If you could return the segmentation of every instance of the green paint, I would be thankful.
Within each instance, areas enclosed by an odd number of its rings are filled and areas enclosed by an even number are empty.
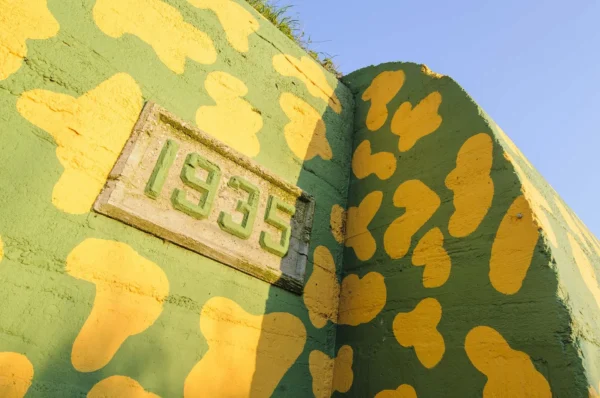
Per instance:
[[[361,375],[345,395],[354,397],[373,396],[382,390],[393,389],[404,383],[412,385],[420,397],[459,396],[481,396],[488,378],[474,368],[464,349],[466,335],[475,326],[486,325],[499,331],[513,349],[523,351],[531,357],[535,367],[549,382],[554,397],[588,397],[588,386],[599,384],[586,376],[574,332],[577,328],[576,315],[563,295],[577,295],[584,287],[571,258],[558,258],[556,248],[548,247],[544,239],[539,240],[523,285],[517,294],[507,296],[496,291],[489,281],[489,262],[493,240],[501,220],[513,200],[521,194],[521,184],[512,166],[502,155],[505,150],[514,155],[504,143],[497,126],[451,78],[436,78],[424,73],[419,65],[408,63],[389,63],[363,69],[346,76],[342,81],[354,92],[356,104],[354,146],[368,138],[374,153],[385,151],[394,153],[398,160],[396,172],[389,180],[381,181],[373,174],[362,180],[353,178],[350,183],[349,206],[357,206],[368,193],[378,189],[384,193],[382,206],[369,226],[378,246],[375,255],[366,262],[359,261],[352,250],[345,249],[344,273],[362,276],[374,270],[384,275],[387,289],[387,305],[372,322],[355,327],[341,326],[337,329],[336,346],[350,345],[355,349],[354,372]],[[484,131],[494,136],[493,160],[491,176],[495,189],[491,208],[475,232],[464,238],[453,238],[448,232],[448,221],[454,211],[453,194],[445,185],[445,178],[456,166],[457,152],[467,139]],[[441,204],[436,213],[413,237],[410,251],[401,259],[391,261],[383,247],[383,235],[388,225],[405,211],[392,204],[393,193],[401,182],[418,178],[439,195]],[[413,348],[403,348],[394,337],[391,325],[398,312],[410,312],[423,298],[436,298],[442,306],[442,318],[438,327],[445,340],[445,354],[438,365],[428,370],[418,361]],[[391,133],[390,123],[395,111],[406,100],[414,106],[432,91],[440,91],[442,98],[439,113],[444,121],[435,132],[418,140],[414,147],[405,152],[398,152],[398,136]],[[452,261],[451,277],[442,287],[430,289],[422,284],[423,268],[412,266],[412,253],[418,241],[433,227],[441,228],[444,236],[444,246]],[[396,97],[387,106],[390,115],[383,127],[374,133],[367,129],[365,123],[370,103],[362,101],[361,95],[380,72],[402,70],[406,73],[405,83]],[[535,174],[530,178],[543,195],[552,203],[554,195],[536,172],[524,164],[519,165]],[[591,307],[595,305],[587,295],[586,322],[598,323]],[[568,291],[563,291],[568,282],[559,275],[567,270],[571,273]],[[562,248],[568,245],[563,231],[557,230]]]
[[[214,198],[217,192],[221,176],[221,172],[219,166],[209,161],[197,153],[190,153],[187,156],[181,171],[180,177],[183,183],[201,194],[201,198],[197,204],[193,203],[186,198],[186,191],[177,188],[173,190],[172,196],[171,200],[174,208],[197,219],[206,219],[210,214],[214,204]],[[205,170],[208,174],[205,182],[196,176],[198,169]]]
[[[56,157],[56,144],[47,132],[32,125],[17,112],[16,101],[23,92],[37,88],[79,97],[120,71],[130,74],[141,88],[144,99],[154,101],[193,125],[197,108],[215,105],[203,86],[207,73],[221,70],[243,80],[249,90],[245,99],[263,115],[263,127],[257,134],[262,149],[255,161],[313,195],[317,203],[317,218],[328,219],[332,204],[346,205],[351,144],[353,99],[351,93],[330,74],[326,74],[345,110],[339,115],[328,109],[324,101],[311,95],[303,84],[278,74],[271,65],[272,57],[281,51],[299,57],[306,54],[243,1],[238,3],[253,13],[260,24],[259,34],[250,35],[250,52],[241,54],[231,47],[216,14],[180,0],[165,1],[179,10],[185,20],[212,37],[219,56],[214,65],[202,65],[188,59],[184,74],[176,75],[164,65],[150,46],[127,34],[116,40],[101,32],[92,19],[94,2],[48,0],[48,7],[61,26],[58,36],[47,40],[29,40],[27,59],[19,71],[0,83],[0,150],[9,156],[2,157],[3,176],[0,180],[0,235],[4,243],[5,258],[0,262],[1,299],[0,350],[25,353],[34,366],[36,375],[26,397],[82,397],[100,380],[116,374],[135,378],[149,391],[163,397],[182,397],[184,381],[191,369],[206,353],[207,345],[199,327],[200,309],[210,297],[222,296],[232,299],[252,314],[286,311],[300,317],[307,329],[308,334],[304,352],[278,385],[274,396],[309,397],[313,388],[307,366],[309,353],[316,348],[333,356],[336,333],[331,325],[320,330],[312,327],[300,296],[290,293],[119,222],[91,212],[81,216],[65,214],[51,205],[52,191],[64,169]],[[121,241],[163,269],[169,280],[170,292],[161,315],[154,325],[142,333],[127,339],[107,366],[94,373],[78,373],[70,363],[72,344],[94,305],[95,290],[93,284],[73,278],[65,272],[65,259],[72,249],[88,237]],[[292,92],[323,114],[334,161],[324,161],[319,158],[302,163],[289,150],[282,132],[288,120],[277,102],[282,91]],[[314,224],[311,248],[323,244],[330,248],[341,270],[342,247],[335,242],[326,223]],[[307,273],[312,271],[312,251],[310,251]],[[26,202],[15,198],[30,197]]]
[[[179,144],[174,141],[169,139],[165,143],[157,160],[155,167],[147,184],[145,190],[146,195],[154,199],[156,199],[160,194],[168,175],[168,172],[174,161],[179,147]]]
[[[344,107],[339,116],[294,79],[278,75],[270,61],[280,51],[298,58],[306,54],[244,2],[238,2],[259,19],[260,31],[250,36],[250,52],[242,54],[232,49],[215,14],[195,7],[182,0],[165,1],[179,10],[185,20],[211,36],[220,56],[212,66],[187,61],[184,74],[173,74],[158,58],[152,48],[130,34],[115,40],[99,31],[92,18],[93,2],[48,0],[48,7],[61,26],[56,38],[27,41],[28,56],[19,71],[0,83],[0,153],[11,155],[2,157],[3,176],[0,180],[0,230],[5,254],[0,265],[0,350],[27,354],[36,372],[27,397],[58,397],[85,396],[93,384],[116,373],[137,379],[147,390],[164,397],[182,396],[184,380],[193,366],[205,355],[208,346],[199,328],[199,311],[209,298],[222,295],[235,301],[251,314],[288,312],[300,318],[308,331],[304,352],[279,383],[274,397],[310,397],[313,389],[307,361],[311,350],[320,350],[331,356],[345,343],[354,347],[354,382],[346,397],[371,397],[385,389],[394,389],[404,382],[415,387],[419,397],[481,396],[487,378],[473,367],[464,350],[465,335],[476,325],[487,325],[499,331],[513,348],[529,354],[537,370],[549,381],[554,397],[587,397],[587,387],[600,384],[600,322],[597,305],[575,264],[567,236],[570,232],[588,255],[599,280],[600,260],[592,250],[598,241],[572,231],[558,210],[556,193],[521,158],[516,161],[552,208],[548,216],[560,245],[551,247],[545,237],[539,241],[524,284],[517,294],[508,296],[495,291],[489,282],[489,260],[495,232],[511,202],[520,194],[520,182],[503,155],[504,150],[516,157],[499,132],[498,128],[453,79],[424,74],[418,64],[389,63],[357,71],[338,82],[332,74],[325,74]],[[64,169],[56,155],[56,145],[50,135],[21,117],[15,105],[22,92],[38,89],[79,97],[120,71],[131,75],[142,90],[144,100],[153,100],[193,125],[198,107],[215,105],[202,86],[207,73],[223,70],[244,81],[249,90],[244,99],[262,114],[263,127],[257,136],[262,148],[255,161],[316,197],[316,208],[307,275],[312,274],[312,249],[323,244],[333,253],[338,273],[364,275],[374,270],[386,277],[387,305],[373,321],[354,327],[329,324],[319,330],[312,326],[302,298],[94,212],[79,216],[62,213],[51,204],[52,192]],[[71,346],[94,304],[95,286],[72,277],[65,272],[65,258],[80,242],[89,237],[121,241],[161,267],[169,278],[170,292],[160,318],[148,330],[127,339],[107,366],[94,373],[78,373],[70,363]],[[457,151],[468,138],[484,131],[494,136],[492,175],[495,191],[492,206],[478,229],[464,239],[450,237],[447,228],[453,197],[443,180],[455,166]],[[392,194],[404,180],[419,179],[440,196],[441,207],[413,238],[410,252],[403,258],[392,261],[383,249],[384,228],[405,211],[392,205]],[[423,298],[435,297],[444,310],[438,329],[444,337],[447,352],[435,368],[426,371],[412,349],[399,346],[390,328],[397,313],[409,311]],[[291,92],[321,112],[334,157],[329,162],[318,157],[302,163],[289,149],[282,133],[288,120],[278,103],[281,92]],[[363,263],[334,240],[328,222],[332,205],[355,206],[373,189],[384,192],[383,204],[370,225],[378,248],[374,257]],[[398,153],[398,136],[390,133],[390,120],[402,102],[409,101],[413,106],[434,90],[441,92],[441,126],[406,152]],[[451,277],[441,288],[427,289],[422,286],[422,267],[414,267],[410,260],[417,241],[433,227],[441,228],[452,263]],[[407,74],[403,88],[387,106],[390,117],[376,134],[364,127],[369,104],[360,97],[377,73],[402,69]],[[351,178],[351,149],[368,138],[373,152],[393,152],[398,158],[396,173],[385,182],[372,175],[362,180]],[[261,233],[262,246],[284,257],[289,245],[289,225],[276,213],[293,214],[272,197],[266,217],[282,236]],[[200,181],[194,176],[199,163],[192,159],[182,171],[187,186],[205,193],[201,203],[182,207],[197,216],[205,215],[212,180]],[[148,184],[146,195],[158,195],[176,147],[165,146]],[[251,194],[239,211],[247,215],[241,229],[251,226]],[[265,374],[261,364],[257,364],[255,375]],[[270,336],[264,333],[259,339],[267,345]],[[178,203],[187,203],[181,190]]]
[[[291,229],[290,222],[280,218],[277,214],[278,210],[291,217],[295,214],[296,208],[271,195],[269,198],[265,218],[266,223],[278,229],[282,233],[279,241],[271,237],[267,232],[261,231],[260,242],[261,247],[266,250],[281,257],[283,257],[288,253],[291,234]]]
[[[248,239],[251,235],[259,203],[260,192],[257,187],[242,177],[234,176],[228,181],[228,186],[234,189],[239,189],[248,193],[248,197],[247,201],[238,200],[236,210],[244,215],[241,224],[235,223],[231,215],[222,211],[219,216],[218,221],[220,228],[242,239]]]

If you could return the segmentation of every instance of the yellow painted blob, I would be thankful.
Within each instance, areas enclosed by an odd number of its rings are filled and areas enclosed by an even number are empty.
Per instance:
[[[357,258],[363,261],[370,259],[374,254],[376,250],[376,242],[368,228],[369,225],[375,216],[381,205],[383,198],[383,193],[380,191],[375,191],[368,194],[357,207],[350,207],[347,212],[347,225],[345,245],[354,249]]]
[[[343,393],[349,391],[352,385],[354,376],[352,371],[353,355],[353,351],[350,346],[344,345],[339,349],[337,357],[333,359],[326,354],[317,350],[311,352],[309,356],[309,369],[313,380],[312,387],[315,398],[328,398],[336,391]]]
[[[325,326],[328,320],[333,322],[337,322],[338,312],[338,304],[340,288],[336,273],[336,268],[333,257],[328,249],[324,246],[318,246],[314,252],[314,264],[313,271],[304,288],[303,299],[309,313],[309,317],[311,321],[316,328],[321,328]]]
[[[325,160],[330,160],[333,156],[332,151],[326,136],[326,126],[319,113],[311,106],[301,99],[290,93],[283,93],[280,98],[280,105],[282,109],[286,114],[290,121],[284,128],[284,133],[288,146],[297,157],[302,160],[309,160],[317,156]]]
[[[375,174],[380,180],[385,180],[391,177],[394,173],[396,169],[396,159],[395,155],[389,152],[381,152],[374,154],[371,153],[371,146],[369,140],[364,140],[355,150],[352,160],[352,169],[356,177],[359,179],[365,178],[371,174]]]
[[[567,234],[573,257],[578,268],[581,276],[586,286],[593,297],[599,309],[600,309],[600,288],[595,270],[588,257],[582,249],[580,245],[571,233]]]
[[[465,350],[470,360],[476,369],[487,377],[487,382],[483,391],[483,398],[512,398],[516,397],[539,398],[551,398],[552,394],[549,384],[542,374],[537,371],[530,358],[526,353],[512,349],[504,338],[495,330],[486,326],[478,326],[471,330],[467,335],[465,342]]]
[[[399,136],[399,151],[404,152],[410,150],[419,139],[436,131],[442,122],[442,117],[437,113],[442,100],[442,95],[437,91],[430,94],[426,97],[413,108],[410,102],[404,102],[395,113],[392,119],[391,126],[392,133]]]
[[[450,275],[451,267],[451,259],[443,247],[444,239],[442,232],[439,228],[433,228],[424,235],[418,243],[413,253],[412,260],[413,265],[425,267],[423,274],[423,285],[427,288],[436,288],[441,286],[446,283]]]
[[[215,13],[225,32],[228,41],[234,49],[240,52],[247,52],[249,49],[249,43],[248,39],[250,35],[259,30],[260,24],[253,15],[238,3],[232,0],[188,0],[188,2],[196,7],[204,9],[209,9]]]
[[[306,340],[306,330],[300,319],[289,313],[274,313],[262,315],[250,315],[235,302],[223,297],[213,297],[203,306],[200,318],[200,329],[209,347],[207,352],[194,367],[185,380],[184,391],[184,398],[201,397],[221,398],[228,397],[270,397],[282,378],[303,351]]]
[[[402,384],[395,390],[385,390],[378,393],[374,398],[418,398],[415,389],[410,385],[406,384]]]
[[[510,150],[530,168],[533,169],[533,166],[511,139],[506,134],[499,126],[498,129],[498,133]]]
[[[600,257],[600,244],[598,240],[589,230],[579,218],[566,207],[558,196],[555,195],[554,202],[567,225],[572,232],[570,233],[579,238],[580,242],[586,249]]]
[[[145,391],[143,387],[135,380],[125,376],[112,376],[102,380],[93,386],[91,390],[87,393],[87,398],[160,398],[158,395]]]
[[[116,39],[128,33],[135,36],[152,47],[159,59],[173,72],[181,75],[184,71],[187,57],[201,64],[213,64],[218,57],[212,41],[209,36],[184,20],[180,12],[174,7],[160,0],[97,0],[93,10],[93,18],[98,27],[107,35]]]
[[[528,200],[532,209],[534,220],[540,229],[542,229],[549,242],[555,247],[558,247],[558,242],[557,237],[548,218],[547,214],[553,214],[552,208],[547,200],[539,191],[536,186],[532,183],[527,175],[515,160],[505,151],[504,156],[512,165],[521,183],[521,191]],[[522,157],[522,160],[528,164],[529,164],[526,158]],[[519,153],[517,148],[515,146],[514,150]]]
[[[395,318],[393,322],[393,328],[394,334],[398,342],[404,347],[414,347],[417,357],[423,366],[430,369],[436,366],[441,360],[445,351],[445,345],[443,337],[437,329],[442,316],[442,308],[439,302],[433,298],[425,298],[417,305],[414,310],[408,313],[399,313]]]
[[[10,352],[0,352],[0,397],[7,398],[20,398],[24,397],[32,383],[34,372],[33,366],[26,356],[18,353]]]
[[[263,126],[262,116],[258,113],[252,105],[242,98],[249,92],[246,85],[240,80],[225,72],[219,71],[209,73],[204,84],[207,91],[217,106],[200,106],[196,114],[196,123],[199,128],[240,152],[251,157],[258,156],[260,149],[260,143],[256,135]]]
[[[517,293],[520,289],[530,266],[539,236],[538,228],[532,217],[532,212],[526,199],[521,195],[514,200],[501,222],[492,245],[489,276],[493,287],[502,294],[511,295]]]
[[[2,239],[0,236],[0,260],[1,262],[4,257],[4,244]]]
[[[75,247],[67,257],[66,270],[73,277],[93,283],[97,290],[92,310],[76,339],[72,347],[71,360],[74,368],[81,372],[93,372],[108,364],[125,340],[129,337],[143,332],[154,323],[163,310],[163,303],[169,292],[169,283],[165,274],[159,266],[141,256],[129,246],[120,242],[90,238]]]
[[[423,75],[429,76],[436,79],[440,79],[440,78],[444,77],[444,75],[433,71],[426,65],[422,65],[421,68],[421,73],[425,74]]]
[[[396,259],[404,257],[408,251],[411,245],[412,237],[433,215],[440,206],[440,199],[436,193],[419,180],[410,180],[401,184],[394,193],[393,202],[396,207],[405,208],[406,210],[404,214],[392,222],[384,234],[384,246],[386,251],[391,258]]]
[[[562,216],[565,221],[572,232],[578,235],[581,235],[579,226],[570,212],[562,202],[560,199],[556,198],[555,200],[555,204]]]
[[[77,99],[70,96],[43,90],[34,90],[23,93],[17,102],[17,109],[21,115],[35,125],[51,134],[57,145],[56,154],[64,170],[52,193],[52,202],[58,209],[71,214],[82,214],[88,212],[105,183],[107,177],[127,140],[143,106],[141,90],[131,76],[122,73],[115,75]]]
[[[334,89],[327,81],[323,68],[307,56],[296,58],[288,54],[278,54],[273,57],[273,65],[276,71],[283,76],[297,78],[305,84],[310,94],[325,101],[338,115],[342,110],[342,106],[334,91]]]
[[[375,272],[370,272],[361,279],[356,275],[349,275],[343,279],[341,287],[341,293],[339,302],[338,323],[344,325],[348,325],[355,326],[369,322],[375,318],[381,311],[385,305],[386,301],[387,293],[384,277],[379,273]]]
[[[575,214],[574,216],[575,222],[578,226],[579,235],[584,243],[589,249],[591,251],[595,252],[598,257],[600,257],[600,242],[591,232],[579,218]]]
[[[59,30],[59,24],[49,10],[47,4],[47,0],[0,0],[0,81],[7,78],[21,67],[23,61],[27,55],[27,40],[32,39],[46,39],[56,36]]]
[[[463,144],[458,153],[456,163],[456,168],[445,178],[445,184],[454,194],[453,202],[455,210],[450,219],[448,228],[450,233],[453,237],[466,237],[476,230],[486,215],[491,205],[494,194],[494,186],[490,174],[492,163],[493,144],[490,135],[481,133],[471,137]]]
[[[395,97],[402,87],[405,81],[405,73],[401,70],[396,71],[385,71],[376,76],[372,81],[370,85],[364,92],[362,96],[362,101],[371,101],[371,105],[368,112],[366,120],[366,125],[369,130],[375,131],[381,128],[385,123],[388,117],[388,112],[387,105]]]
[[[336,204],[332,206],[330,218],[330,228],[333,235],[336,241],[341,244],[344,243],[345,236],[346,212],[342,206]]]
[[[600,398],[600,396],[596,390],[593,386],[589,386],[588,390],[589,394],[588,398]]]

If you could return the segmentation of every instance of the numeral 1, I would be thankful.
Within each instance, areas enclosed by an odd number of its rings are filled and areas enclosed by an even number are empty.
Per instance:
[[[169,170],[175,160],[177,152],[179,148],[179,144],[172,140],[168,139],[165,143],[157,160],[156,164],[144,190],[145,194],[152,199],[157,199],[161,192],[168,175]]]

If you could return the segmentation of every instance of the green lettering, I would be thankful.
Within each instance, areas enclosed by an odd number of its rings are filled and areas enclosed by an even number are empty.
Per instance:
[[[165,143],[157,160],[156,164],[144,190],[145,194],[152,199],[157,199],[161,192],[168,175],[169,170],[172,166],[179,148],[179,144],[172,140],[168,139]]]
[[[289,244],[291,236],[291,228],[290,223],[285,221],[276,214],[278,210],[292,217],[296,211],[295,207],[282,201],[282,200],[272,195],[269,197],[267,209],[265,216],[265,222],[281,231],[281,237],[278,241],[274,239],[264,231],[261,232],[260,241],[261,247],[265,250],[280,257],[284,257],[287,253],[289,249]]]
[[[205,219],[210,215],[221,176],[221,172],[219,167],[196,153],[189,153],[182,168],[180,178],[186,186],[191,188],[200,193],[201,197],[198,203],[193,203],[187,199],[185,191],[180,189],[174,189],[171,197],[171,201],[174,208],[197,219]],[[202,169],[209,172],[205,182],[196,176],[197,169]]]

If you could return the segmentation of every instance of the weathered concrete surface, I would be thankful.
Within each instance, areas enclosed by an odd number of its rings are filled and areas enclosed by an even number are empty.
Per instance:
[[[206,387],[206,391],[219,391],[219,381],[230,381],[232,367],[242,367],[236,393],[255,396],[310,396],[313,388],[309,365],[310,352],[317,351],[335,358],[335,327],[330,321],[318,328],[313,325],[303,298],[90,210],[132,129],[145,101],[153,101],[187,122],[196,125],[290,183],[315,196],[317,220],[329,220],[332,206],[346,207],[352,130],[353,99],[350,91],[317,64],[244,1],[106,0],[89,1],[35,0],[0,0],[0,155],[3,173],[0,182],[0,232],[3,257],[0,263],[0,383],[8,382],[11,396],[46,397],[80,397],[115,393],[170,397],[197,396],[207,379],[217,383]],[[322,245],[332,254],[333,275],[341,273],[342,246],[336,241],[327,222],[314,223],[306,272],[312,274],[314,249]],[[215,342],[215,336],[229,336],[230,345]],[[311,114],[304,118],[290,104]]]
[[[356,71],[342,79],[354,94],[356,103],[353,171],[349,199],[348,226],[344,264],[345,279],[379,274],[384,280],[387,299],[384,306],[365,324],[338,327],[337,346],[351,345],[355,351],[354,372],[361,375],[347,393],[352,396],[399,396],[440,397],[476,396],[537,397],[587,397],[592,387],[598,388],[598,343],[599,301],[598,272],[600,248],[598,241],[569,210],[495,123],[477,105],[452,79],[433,73],[424,66],[407,63],[389,63]],[[373,309],[367,301],[355,310],[370,314]],[[345,306],[343,288],[339,307]]]
[[[147,397],[287,396],[418,397],[580,397],[595,396],[600,389],[598,268],[600,245],[494,123],[454,81],[413,63],[389,63],[355,72],[339,83],[242,0],[98,0],[91,2],[48,0],[0,1],[0,152],[3,176],[0,182],[0,396],[63,397],[119,395]],[[91,210],[129,136],[145,102],[151,100],[250,158],[280,177],[316,197],[316,210],[307,264],[305,293],[301,297]]]

